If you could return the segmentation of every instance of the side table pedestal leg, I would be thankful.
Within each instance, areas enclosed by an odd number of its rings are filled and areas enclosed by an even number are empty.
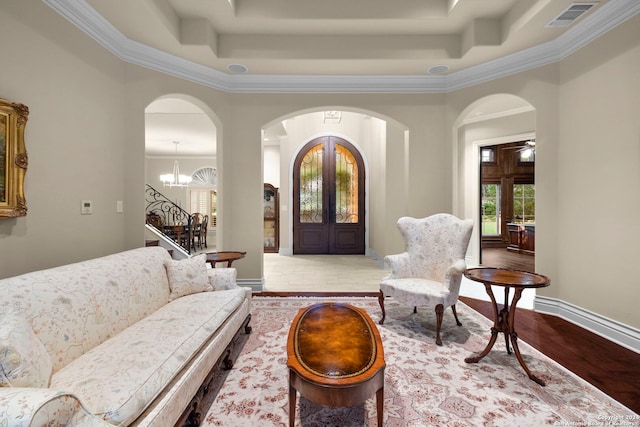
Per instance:
[[[489,353],[496,341],[499,333],[503,331],[502,324],[502,313],[498,313],[497,303],[490,284],[485,284],[486,291],[490,298],[492,303],[494,314],[494,324],[491,330],[491,337],[489,342],[485,348],[480,354],[472,356],[465,358],[465,363],[476,363],[479,361]]]
[[[516,305],[520,298],[523,290],[523,288],[516,288],[513,300],[511,304],[511,312],[509,316],[509,334],[513,349],[520,364],[530,379],[542,386],[545,386],[545,382],[537,377],[529,370],[519,349],[517,341],[518,337],[515,331],[515,313]]]

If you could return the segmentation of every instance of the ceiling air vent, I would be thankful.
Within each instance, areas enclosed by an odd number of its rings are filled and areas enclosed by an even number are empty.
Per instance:
[[[598,4],[597,2],[592,2],[588,3],[574,3],[561,13],[549,23],[548,22],[547,27],[556,27],[558,28],[567,27],[570,25],[581,16],[588,11]]]

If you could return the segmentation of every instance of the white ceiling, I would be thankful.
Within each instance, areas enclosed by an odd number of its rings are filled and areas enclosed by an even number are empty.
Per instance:
[[[640,0],[602,0],[589,2],[597,5],[567,28],[551,27],[547,24],[574,3],[567,0],[257,0],[42,0],[48,5],[122,60],[228,92],[362,92],[427,93],[452,91],[560,60],[640,12]],[[242,74],[233,73],[227,68],[233,65],[244,65],[248,71]],[[441,74],[429,74],[428,69],[443,65],[449,70]]]
[[[571,0],[258,0],[84,0],[128,39],[225,73],[230,73],[227,67],[231,64],[246,65],[250,74],[285,75],[426,75],[429,68],[436,65],[446,65],[454,72],[554,40],[565,32],[567,28],[551,28],[546,25],[572,4]],[[584,19],[609,0],[598,0],[599,5],[579,19]]]
[[[189,102],[174,98],[167,98],[154,101],[145,110],[145,152],[148,157],[211,157],[216,155],[216,128],[212,121],[200,108]],[[174,141],[178,141],[177,156]]]
[[[122,60],[230,92],[446,92],[560,60],[640,11],[640,0],[598,0],[597,5],[565,29],[547,25],[575,1],[569,0],[212,0],[42,0]],[[164,100],[150,106],[147,112],[148,156],[165,156],[174,154],[173,140],[180,140],[179,153],[183,156],[194,154],[214,155],[215,134],[207,117],[187,103]],[[440,74],[429,74],[429,68],[443,65],[449,70]],[[248,72],[239,74],[229,70],[229,65],[243,65]]]

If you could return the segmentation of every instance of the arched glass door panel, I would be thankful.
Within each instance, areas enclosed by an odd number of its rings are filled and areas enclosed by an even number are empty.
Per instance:
[[[299,214],[299,223],[323,223],[324,219],[323,214],[324,210],[323,191],[323,144],[318,144],[307,151],[302,160],[298,171],[299,179],[299,201],[300,205]]]
[[[354,146],[341,138],[331,136],[318,138],[305,146],[296,160],[294,168],[294,254],[364,254],[364,170],[362,158]]]
[[[358,167],[356,159],[352,153],[344,146],[336,144],[335,155],[335,194],[336,198],[335,223],[358,223],[359,219],[359,203]]]

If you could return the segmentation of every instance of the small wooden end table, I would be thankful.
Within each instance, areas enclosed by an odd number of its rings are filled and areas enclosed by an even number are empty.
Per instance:
[[[465,358],[466,363],[476,363],[488,354],[495,343],[499,332],[504,333],[507,352],[511,354],[509,342],[512,344],[516,357],[530,379],[544,387],[545,383],[530,372],[520,352],[517,342],[517,335],[514,324],[515,320],[516,305],[525,289],[546,287],[550,285],[550,280],[545,276],[539,274],[515,270],[496,268],[473,268],[465,270],[464,276],[471,280],[483,283],[492,303],[494,312],[494,324],[491,330],[491,338],[484,350],[480,354]],[[498,307],[491,285],[504,287],[504,307],[498,312]],[[512,299],[510,309],[508,300],[510,288],[514,288],[514,295]]]
[[[212,252],[205,254],[207,255],[206,262],[210,264],[214,268],[216,267],[216,263],[223,262],[227,262],[227,268],[231,268],[233,261],[244,258],[247,252],[241,251],[220,251],[218,252]]]
[[[309,307],[301,309],[293,321],[289,332],[287,346],[289,377],[289,425],[293,427],[295,423],[296,393],[318,404],[335,407],[347,407],[361,404],[375,393],[376,397],[378,427],[383,425],[384,375],[385,363],[381,338],[376,326],[365,310],[346,304],[329,302],[315,304]]]

